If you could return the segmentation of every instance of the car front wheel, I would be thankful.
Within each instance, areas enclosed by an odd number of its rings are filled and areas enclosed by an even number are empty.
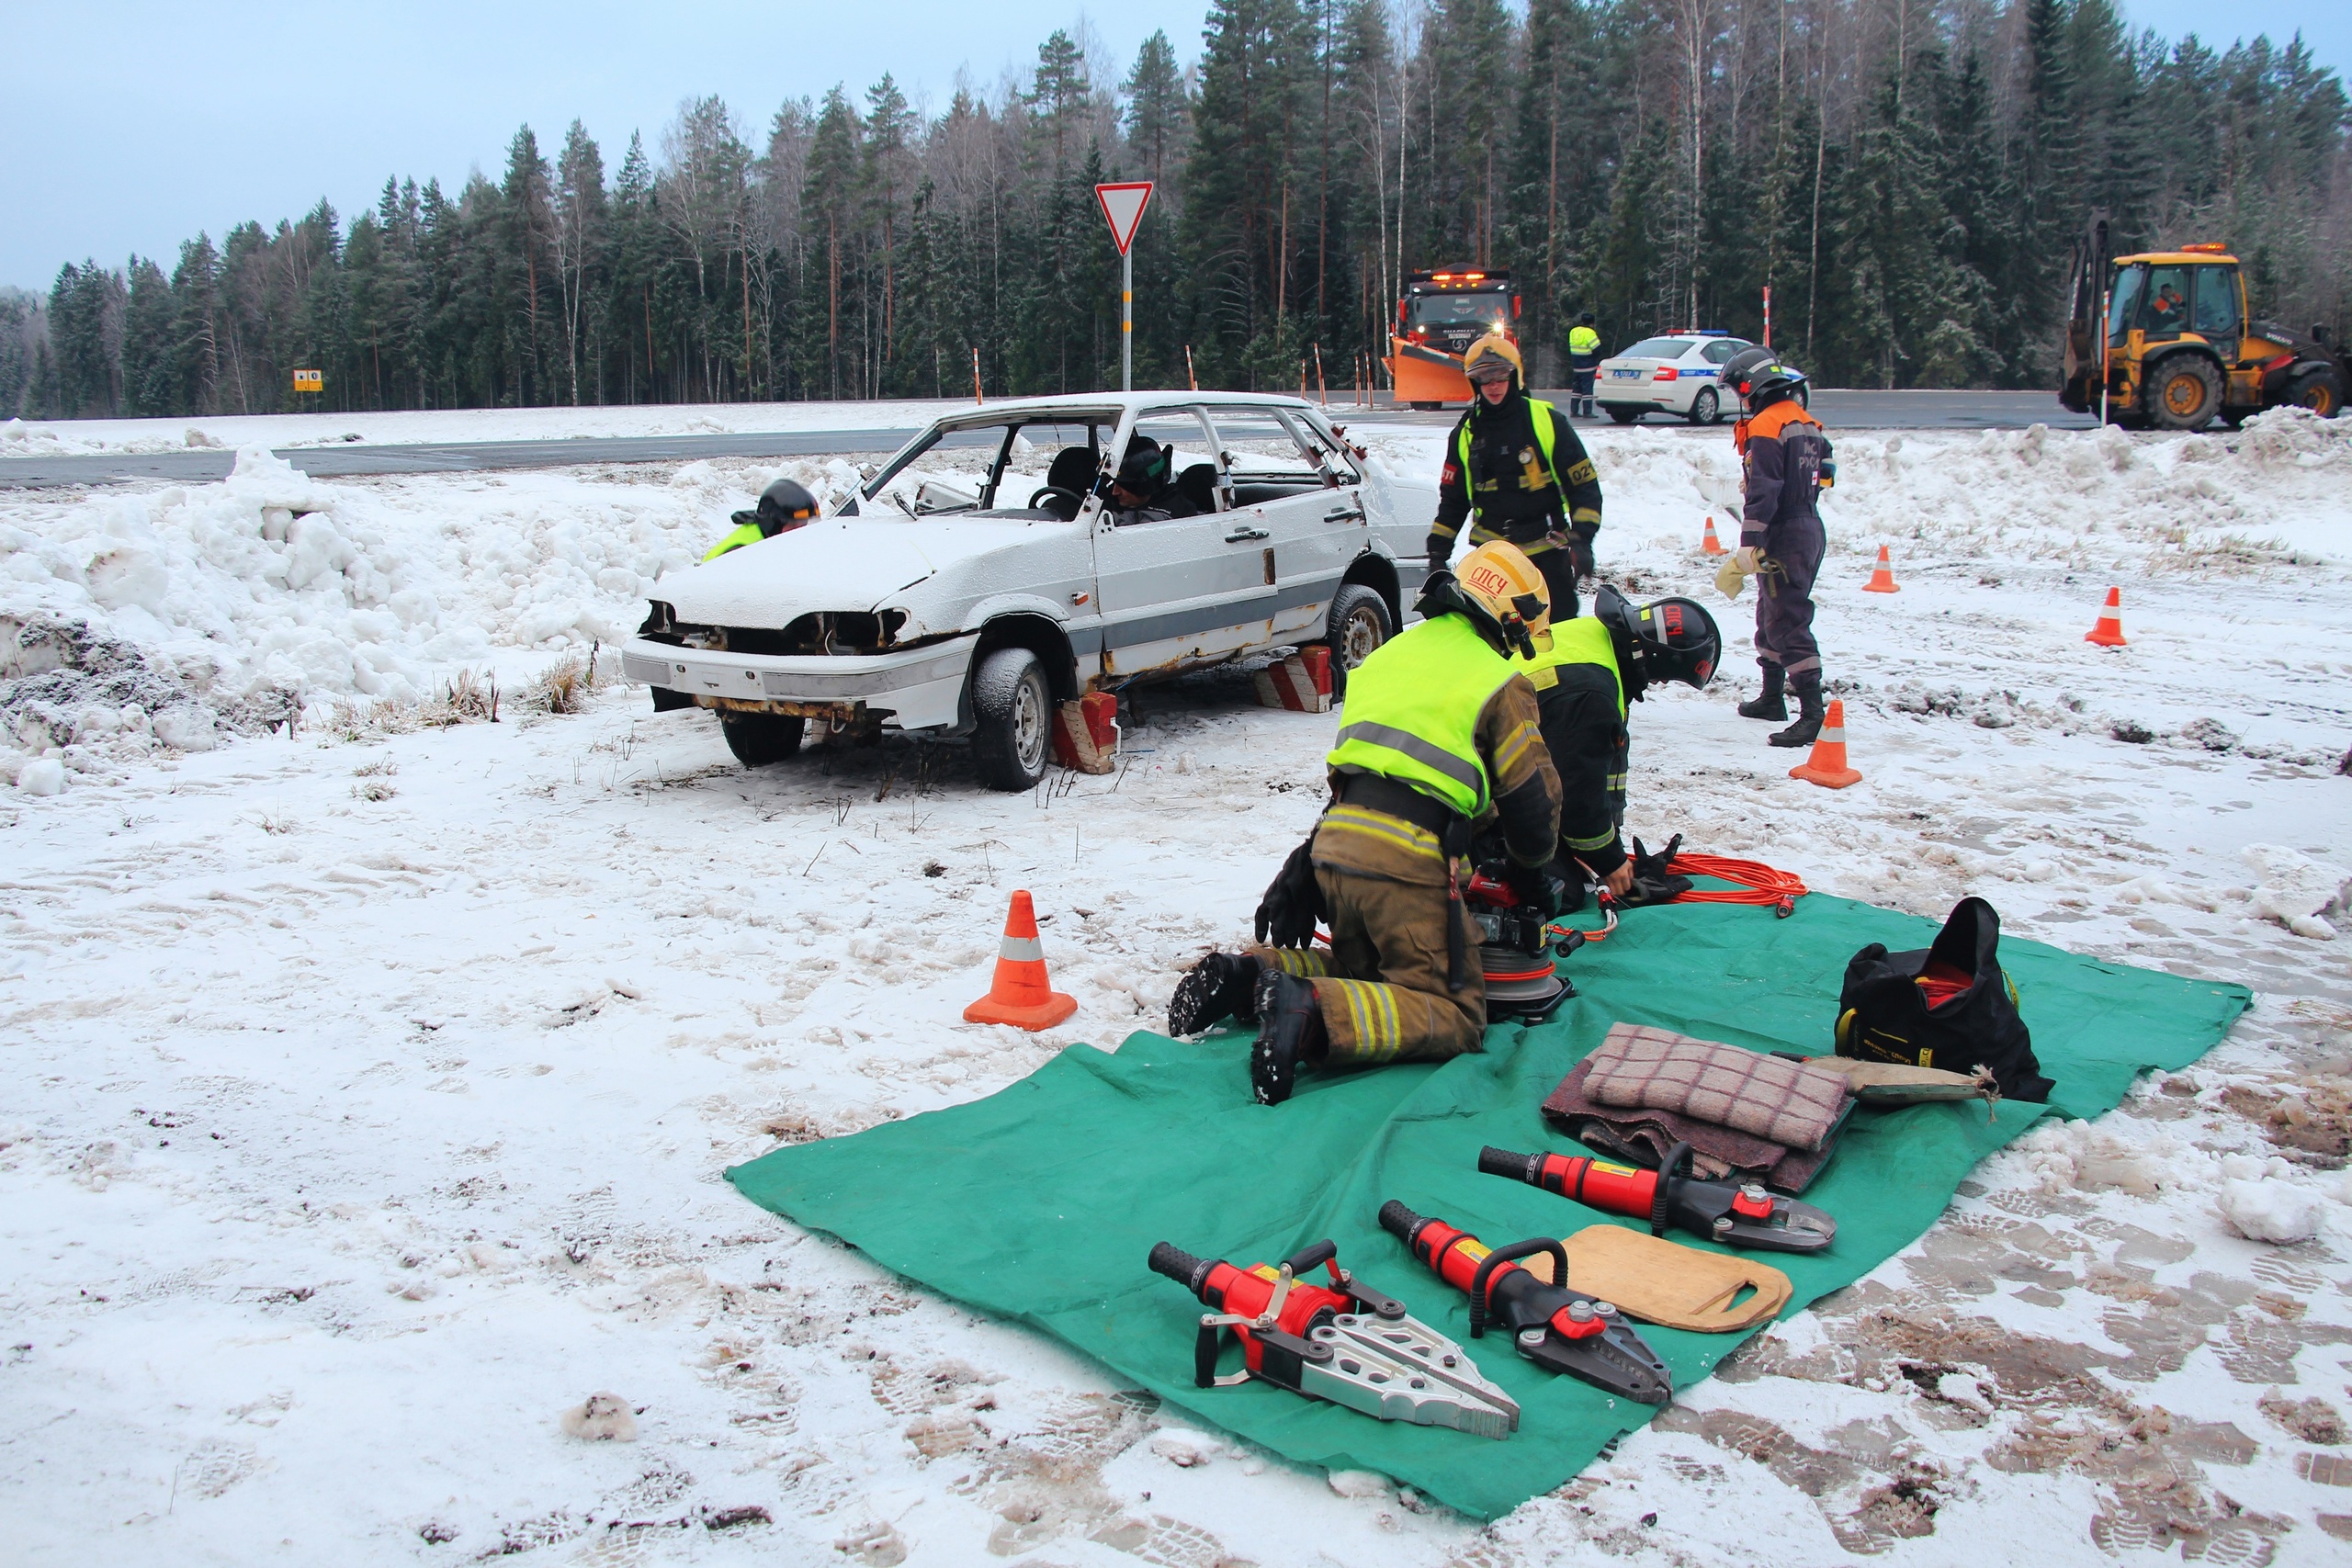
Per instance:
[[[1331,657],[1333,695],[1344,697],[1348,674],[1395,634],[1385,600],[1374,590],[1360,583],[1342,586],[1334,596],[1327,616],[1327,637]]]
[[[747,768],[758,768],[791,759],[799,750],[806,723],[801,716],[772,714],[733,714],[721,716],[723,735],[731,752]]]
[[[971,744],[978,776],[986,788],[1017,793],[1033,787],[1044,777],[1049,755],[1053,705],[1046,671],[1036,654],[1025,648],[1004,648],[989,653],[976,668],[972,686],[972,707],[976,727]]]

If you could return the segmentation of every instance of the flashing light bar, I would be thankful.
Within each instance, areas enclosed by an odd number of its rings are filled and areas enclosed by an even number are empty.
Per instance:
[[[2208,254],[2225,254],[2229,248],[2222,243],[2199,243],[2184,244],[2179,249],[2185,253]]]

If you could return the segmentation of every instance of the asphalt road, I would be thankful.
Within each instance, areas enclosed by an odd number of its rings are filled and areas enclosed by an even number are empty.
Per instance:
[[[305,473],[322,478],[517,469],[582,465],[740,457],[763,458],[848,453],[882,454],[896,450],[913,432],[907,429],[854,429],[768,434],[735,434],[399,446],[357,444],[284,449],[278,454]],[[1814,411],[1833,429],[1956,429],[2023,428],[2038,422],[2057,428],[2093,428],[2095,419],[2069,414],[2046,392],[1823,390],[1813,395]],[[0,457],[0,489],[74,487],[141,480],[203,482],[225,478],[234,463],[232,451],[194,450],[133,455]],[[1452,423],[1457,411],[1419,413],[1383,405],[1376,410],[1381,422],[1442,427]],[[1654,413],[1641,423],[1645,427],[1694,429],[1677,418]],[[1350,406],[1335,399],[1333,414],[1344,422]],[[1565,392],[1544,394],[1564,401]]]

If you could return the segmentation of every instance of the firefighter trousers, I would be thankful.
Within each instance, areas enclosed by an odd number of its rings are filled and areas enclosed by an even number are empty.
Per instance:
[[[1410,884],[1317,865],[1316,874],[1329,917],[1331,949],[1250,948],[1253,957],[1313,982],[1323,1018],[1329,1062],[1360,1065],[1447,1059],[1479,1048],[1486,1021],[1478,934],[1442,886]],[[1449,945],[1446,921],[1463,918],[1465,984],[1459,992],[1448,987]]]
[[[1758,591],[1755,643],[1761,662],[1781,665],[1792,690],[1818,689],[1821,680],[1821,653],[1812,628],[1815,608],[1812,594],[1826,548],[1825,532],[1817,516],[1799,516],[1775,525],[1768,532],[1756,580]]]

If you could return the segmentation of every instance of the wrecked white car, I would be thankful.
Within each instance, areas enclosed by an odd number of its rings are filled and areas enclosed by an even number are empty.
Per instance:
[[[1046,769],[1054,704],[1139,679],[1197,669],[1279,647],[1327,642],[1342,676],[1392,634],[1419,584],[1435,489],[1398,479],[1345,438],[1317,405],[1293,398],[1241,394],[1136,393],[1007,401],[940,419],[886,463],[834,513],[662,580],[645,626],[625,648],[626,674],[654,688],[657,705],[714,708],[734,754],[749,766],[778,761],[797,752],[808,726],[969,737],[980,778],[993,789],[1024,790]],[[1135,435],[1167,449],[1169,508],[1125,507],[1112,483]]]

